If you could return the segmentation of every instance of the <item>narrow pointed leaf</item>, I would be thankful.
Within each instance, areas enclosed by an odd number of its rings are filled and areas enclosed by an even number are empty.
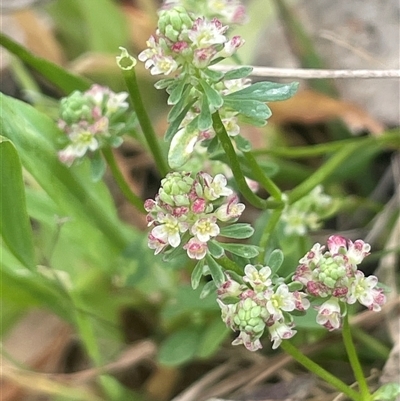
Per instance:
[[[212,127],[212,119],[209,104],[207,96],[203,96],[200,115],[199,116],[198,125],[198,129],[201,131],[205,131]]]
[[[0,45],[7,49],[10,52],[15,55],[22,61],[44,76],[50,82],[62,90],[66,95],[76,90],[85,91],[91,86],[91,82],[85,78],[73,74],[53,63],[47,60],[34,55],[22,46],[5,35],[0,33]]]
[[[127,228],[123,226],[118,218],[109,192],[104,183],[92,183],[84,164],[68,168],[60,162],[57,156],[57,142],[62,134],[52,120],[29,105],[15,99],[0,94],[0,101],[2,105],[2,112],[0,116],[0,133],[12,141],[17,149],[23,166],[36,180],[53,201],[57,204],[62,215],[87,222],[104,233],[104,241],[111,250],[115,251],[124,249],[129,240]]]
[[[32,230],[26,208],[25,194],[21,163],[16,149],[12,142],[0,136],[0,234],[10,250],[19,261],[26,267],[33,269],[35,266]]]
[[[225,277],[223,273],[222,268],[213,258],[212,256],[208,255],[206,255],[206,262],[209,268],[212,277],[214,282],[217,287],[221,286],[225,281]]]
[[[164,139],[166,142],[170,141],[179,129],[181,124],[183,120],[193,103],[187,105],[186,106],[178,116],[171,122],[170,123],[168,128],[165,134]]]
[[[204,260],[200,260],[196,265],[192,273],[191,278],[191,283],[192,287],[194,290],[198,288],[200,282],[203,275]]]
[[[175,105],[181,98],[184,91],[186,85],[187,85],[185,80],[183,78],[174,88],[171,92],[169,97],[168,100],[168,104],[173,105]]]

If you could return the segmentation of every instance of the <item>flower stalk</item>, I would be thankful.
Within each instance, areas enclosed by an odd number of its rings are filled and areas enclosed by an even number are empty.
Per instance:
[[[158,139],[153,127],[149,116],[143,103],[138,84],[135,70],[136,60],[128,54],[125,48],[121,48],[121,56],[117,57],[117,62],[121,69],[132,103],[137,115],[138,120],[148,145],[149,149],[152,154],[158,170],[161,176],[165,176],[168,172],[170,170],[167,163],[166,158],[162,150]]]
[[[366,401],[370,398],[365,399],[362,395],[358,393],[345,383],[324,369],[319,365],[310,359],[294,346],[294,345],[287,341],[283,341],[281,344],[282,349],[294,359],[310,371],[318,376],[352,399],[354,401]]]
[[[262,199],[255,194],[248,185],[239,163],[235,150],[229,137],[227,133],[223,123],[218,112],[214,112],[212,116],[213,123],[213,127],[224,150],[228,158],[230,167],[231,168],[237,184],[242,195],[254,206],[261,209],[266,209],[271,207],[267,200]]]
[[[351,332],[349,321],[348,313],[344,316],[343,323],[342,336],[348,357],[355,377],[358,383],[361,395],[363,401],[368,401],[372,399],[369,390],[367,382],[365,377],[359,360],[357,354],[352,337]]]
[[[125,180],[117,164],[111,148],[107,147],[102,149],[102,153],[113,176],[118,186],[125,197],[134,207],[142,213],[146,213],[144,208],[142,199],[133,192],[128,184]]]

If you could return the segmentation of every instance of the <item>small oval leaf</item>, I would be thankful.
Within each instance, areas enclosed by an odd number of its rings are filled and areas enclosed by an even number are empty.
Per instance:
[[[221,243],[221,246],[227,251],[237,255],[245,258],[250,259],[257,256],[259,253],[259,248],[256,246],[251,245],[235,244],[229,244]]]
[[[272,273],[277,273],[277,272],[281,266],[284,260],[284,256],[282,251],[279,249],[275,249],[270,255],[267,260],[266,264],[271,268]]]
[[[239,239],[245,239],[250,237],[253,235],[254,231],[253,227],[250,224],[246,223],[237,223],[221,228],[220,233],[220,235],[225,237]]]
[[[176,366],[188,361],[193,358],[196,353],[200,338],[200,333],[198,327],[188,327],[176,332],[171,335],[161,344],[158,357],[160,363],[167,366]]]

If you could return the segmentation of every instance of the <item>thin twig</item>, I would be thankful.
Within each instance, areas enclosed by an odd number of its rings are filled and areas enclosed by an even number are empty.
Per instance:
[[[338,78],[342,79],[355,78],[365,79],[380,78],[390,78],[388,79],[400,78],[400,69],[374,70],[349,70],[345,69],[341,70],[317,69],[289,68],[279,68],[254,66],[250,76],[265,77],[290,78],[299,79],[315,79]],[[238,67],[237,66],[229,65],[216,65],[211,68],[217,71],[227,72]]]

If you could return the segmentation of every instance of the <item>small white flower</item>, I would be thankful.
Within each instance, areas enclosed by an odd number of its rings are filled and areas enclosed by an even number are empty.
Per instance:
[[[215,18],[213,20],[209,21],[204,18],[197,18],[193,25],[191,30],[188,31],[188,36],[189,38],[197,48],[203,48],[218,44],[224,44],[227,40],[224,34],[227,30],[229,26],[223,26],[220,21]]]
[[[200,241],[196,238],[191,238],[187,244],[185,244],[183,248],[187,251],[187,256],[188,254],[189,258],[198,260],[202,259],[206,256],[207,250],[208,248],[206,243]]]
[[[154,254],[156,255],[163,251],[166,247],[168,244],[168,243],[157,238],[152,235],[152,233],[149,233],[148,238],[148,247],[155,250]]]
[[[236,313],[236,305],[238,304],[225,304],[219,299],[217,299],[217,302],[221,309],[221,317],[223,321],[230,329],[234,330],[237,328],[236,327],[233,321],[234,317]]]
[[[161,216],[158,220],[161,224],[156,226],[152,229],[151,233],[154,237],[160,241],[164,242],[168,242],[174,248],[178,247],[181,241],[180,233],[185,232],[188,228],[187,223],[181,222],[176,218],[170,215]]]
[[[234,136],[238,135],[240,132],[240,128],[237,122],[238,121],[236,116],[236,113],[226,113],[225,118],[221,119],[227,132],[229,136],[233,137]]]
[[[223,196],[229,196],[234,192],[229,188],[227,186],[227,181],[226,177],[222,174],[217,174],[213,179],[210,175],[206,173],[201,173],[204,180],[205,185],[204,192],[206,199],[211,200],[215,200]]]
[[[262,347],[262,346],[258,336],[256,337],[244,331],[241,331],[239,335],[232,343],[232,345],[238,345],[243,344],[248,350],[253,352],[263,348]]]
[[[318,324],[322,325],[330,331],[341,328],[341,319],[342,315],[341,314],[340,307],[338,299],[332,297],[328,301],[324,302],[321,306],[318,307],[318,312],[316,320]]]
[[[284,322],[276,321],[273,325],[268,328],[270,333],[271,341],[273,342],[272,349],[274,349],[278,348],[282,341],[283,340],[292,338],[297,332],[298,331],[294,330],[288,325]]]
[[[281,284],[275,292],[271,290],[265,291],[264,295],[267,300],[266,307],[268,311],[272,316],[274,321],[280,320],[284,317],[282,311],[293,311],[295,308],[295,299],[293,295],[289,290],[288,286],[285,284]]]
[[[147,66],[151,67],[150,71],[151,75],[156,75],[161,74],[168,75],[174,71],[178,68],[178,64],[177,63],[173,58],[169,56],[160,55],[156,55],[151,59],[151,63],[146,62],[147,64],[146,68],[148,68]]]
[[[191,233],[196,236],[198,240],[205,243],[209,241],[211,237],[215,237],[219,234],[220,230],[219,226],[216,223],[216,217],[207,217],[201,218],[194,223],[191,229]]]
[[[385,302],[386,298],[382,290],[375,288],[378,283],[377,277],[372,275],[367,277],[365,277],[363,272],[358,269],[355,273],[355,277],[353,282],[351,283],[349,291],[347,295],[347,301],[349,304],[353,304],[358,301],[369,309],[375,311],[380,311],[382,306]]]
[[[237,196],[235,196],[226,203],[222,205],[215,211],[215,215],[217,216],[218,220],[223,221],[223,222],[235,220],[241,216],[245,208],[245,206],[243,203],[239,203],[238,200]]]
[[[246,265],[244,270],[245,274],[243,278],[244,281],[250,284],[251,287],[255,290],[262,290],[269,286],[273,283],[270,278],[271,274],[271,269],[267,266],[263,267],[259,270],[254,266],[250,264]]]

